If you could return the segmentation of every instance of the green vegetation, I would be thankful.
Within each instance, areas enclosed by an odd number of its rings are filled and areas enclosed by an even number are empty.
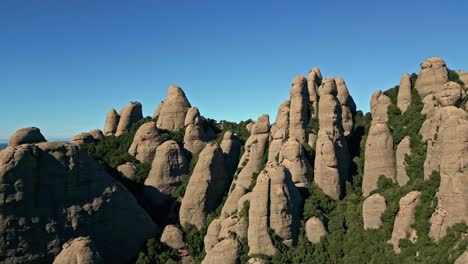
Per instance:
[[[221,130],[222,134],[227,131],[231,131],[237,135],[243,146],[249,137],[251,135],[250,134],[246,128],[246,125],[254,121],[250,120],[252,119],[247,119],[249,120],[242,121],[238,123],[222,120],[218,123],[216,124],[216,128],[217,127]]]
[[[449,81],[456,82],[462,85],[463,88],[465,85],[465,84],[459,77],[458,73],[456,71],[448,70],[448,77]]]
[[[177,263],[178,252],[166,246],[160,242],[157,238],[152,238],[147,241],[146,248],[144,251],[139,254],[136,264],[173,264]]]

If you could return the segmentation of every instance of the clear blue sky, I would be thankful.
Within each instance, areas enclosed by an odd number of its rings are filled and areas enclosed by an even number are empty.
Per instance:
[[[288,98],[291,81],[295,75],[305,75],[314,66],[319,66],[324,76],[343,76],[360,110],[368,110],[370,94],[377,89],[385,89],[395,86],[404,72],[419,72],[419,62],[430,56],[443,56],[450,68],[468,70],[468,1],[227,1],[159,0],[109,1],[99,0],[0,0],[0,138],[6,138],[17,129],[28,126],[39,126],[47,138],[69,137],[80,132],[102,127],[107,111],[113,107],[119,110],[134,99],[142,102],[144,115],[151,115],[160,101],[164,99],[169,85],[176,82],[184,89],[193,106],[199,107],[202,115],[219,120],[223,119],[237,121],[257,117],[264,112],[274,117],[281,102]]]

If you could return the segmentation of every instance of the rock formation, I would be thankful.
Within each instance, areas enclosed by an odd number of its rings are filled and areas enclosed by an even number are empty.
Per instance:
[[[270,143],[268,157],[268,162],[275,162],[283,145],[287,140],[289,136],[289,112],[290,100],[286,100],[286,101],[282,103],[278,109],[278,111],[275,124],[271,128],[271,133],[272,139]]]
[[[439,190],[437,194],[438,200],[438,206],[431,218],[431,225],[430,236],[437,240],[445,236],[448,228],[458,223],[468,223],[468,175],[467,171],[468,163],[468,149],[467,145],[468,139],[468,112],[450,105],[439,109],[433,119],[437,125],[433,128],[435,132],[434,137],[428,141],[428,151],[424,168],[426,179],[434,171],[438,171],[441,177]]]
[[[95,130],[91,130],[89,133],[95,140],[99,140],[103,138],[104,136],[103,132],[102,131],[98,129],[93,129]]]
[[[241,245],[236,238],[229,238],[223,240],[219,243],[207,254],[205,258],[202,262],[202,264],[217,264],[221,263],[230,264],[234,264],[238,263],[241,252]]]
[[[308,84],[309,102],[313,109],[311,117],[316,118],[317,118],[318,114],[318,88],[321,84],[322,80],[322,75],[319,68],[315,67],[309,72],[307,82]]]
[[[161,103],[158,107],[159,111],[155,111],[155,116],[152,117],[157,119],[157,128],[173,131],[179,129],[183,129],[186,116],[188,110],[191,106],[183,90],[179,86],[175,85],[171,85],[168,90],[167,96],[165,101]]]
[[[364,196],[368,196],[373,190],[377,189],[377,183],[380,176],[384,176],[393,180],[395,177],[395,162],[393,146],[393,138],[387,123],[388,122],[387,111],[388,107],[391,103],[390,98],[389,98],[378,90],[372,97],[371,103],[372,119],[371,125],[367,139],[365,149],[365,157],[364,172],[362,190]]]
[[[292,177],[294,184],[298,187],[308,187],[312,181],[313,171],[312,167],[309,162],[307,158],[304,150],[302,146],[299,142],[294,139],[289,139],[283,146],[280,153],[279,158],[279,162],[286,167],[289,171]]]
[[[231,178],[227,169],[227,164],[222,151],[219,147],[214,144],[208,144],[199,155],[198,161],[191,176],[182,201],[179,214],[180,222],[183,226],[191,225],[200,230],[204,226],[207,214],[211,212],[217,208],[221,201],[225,191],[231,182]]]
[[[415,84],[415,88],[416,88],[420,96],[423,98],[438,91],[442,85],[448,82],[448,73],[445,61],[440,58],[435,57],[431,57],[420,64],[421,69]]]
[[[454,264],[464,264],[468,263],[468,250],[465,250],[465,252],[457,258]]]
[[[224,135],[221,143],[220,146],[224,154],[225,154],[230,165],[230,175],[233,175],[238,165],[238,162],[240,157],[240,153],[241,143],[239,139],[235,134],[230,131],[226,131]]]
[[[28,144],[46,142],[46,140],[42,134],[41,133],[39,128],[33,127],[29,127],[27,128],[23,128],[16,131],[10,138],[8,144],[9,147],[13,147],[18,146],[24,144]]]
[[[160,133],[156,126],[156,122],[149,122],[140,126],[137,131],[135,135],[132,143],[128,151],[129,154],[134,157],[141,162],[146,163],[151,163],[153,160],[155,155],[156,149],[161,143],[158,139],[160,135]]]
[[[120,118],[115,134],[115,136],[119,136],[129,128],[135,123],[141,119],[143,118],[142,109],[142,105],[138,102],[131,102],[130,104],[121,110],[120,114]]]
[[[410,233],[410,240],[414,242],[417,238],[416,231],[411,227],[414,223],[415,219],[415,207],[419,204],[420,200],[421,193],[417,191],[412,191],[400,199],[399,206],[399,210],[394,222],[393,232],[389,243],[393,244],[394,250],[397,254],[401,252],[399,245],[399,241],[406,238]]]
[[[94,142],[95,140],[93,136],[89,133],[84,132],[86,133],[81,133],[71,138],[70,143],[73,143],[78,145],[83,144],[95,143]]]
[[[409,180],[409,178],[406,172],[406,163],[405,158],[406,156],[411,154],[410,142],[410,138],[411,137],[407,136],[398,144],[396,151],[396,179],[399,185],[402,186],[406,185],[406,184]]]
[[[96,249],[89,237],[79,237],[69,242],[66,242],[63,246],[63,248],[59,255],[54,260],[53,264],[99,264],[104,263],[99,253]]]
[[[165,244],[169,247],[173,249],[182,249],[186,247],[186,243],[183,240],[183,235],[181,230],[175,226],[173,225],[167,225],[164,229],[160,241]]]
[[[124,263],[136,256],[147,239],[156,233],[157,228],[145,211],[138,205],[135,199],[123,186],[114,180],[102,167],[77,145],[60,142],[52,142],[33,145],[27,144],[15,147],[10,147],[0,152],[0,180],[2,184],[0,209],[0,217],[3,223],[0,227],[0,240],[10,242],[2,244],[0,252],[0,259],[13,263],[29,262],[50,263],[60,252],[65,241],[81,236],[91,236],[97,250],[105,262]],[[128,226],[132,226],[132,232],[128,232]]]
[[[311,243],[316,244],[320,243],[321,238],[325,236],[327,232],[321,220],[315,217],[311,217],[306,223],[305,232],[306,230],[306,235],[308,239]]]
[[[183,151],[176,141],[170,140],[160,145],[156,150],[155,157],[152,163],[152,167],[144,184],[148,187],[145,190],[145,197],[150,200],[154,204],[160,203],[161,198],[159,194],[170,195],[181,184],[184,177],[188,177],[189,169],[189,163]]]
[[[137,169],[136,167],[133,163],[129,162],[128,162],[117,166],[117,168],[116,168],[120,175],[120,176],[131,179],[132,178],[134,177],[137,171]]]
[[[443,107],[448,106],[452,106],[454,105],[465,96],[465,93],[461,85],[455,82],[447,82],[437,91],[433,94],[439,104]]]
[[[184,145],[185,149],[186,149],[193,153],[199,153],[205,146],[207,142],[216,138],[215,133],[207,126],[205,118],[201,117],[198,108],[189,108],[184,122],[185,126]]]
[[[398,108],[400,109],[402,113],[406,112],[406,111],[408,107],[411,103],[412,98],[411,89],[411,83],[410,76],[407,72],[401,78],[398,92],[397,103]]]
[[[348,178],[349,162],[349,153],[341,124],[341,107],[336,97],[337,91],[335,80],[331,78],[325,78],[318,90],[320,96],[319,105],[319,125],[320,127],[316,144],[315,173],[314,180],[316,185],[322,189],[324,193],[334,199],[339,199],[343,193],[344,181]]]
[[[113,135],[116,133],[118,125],[120,120],[120,116],[116,111],[115,109],[111,109],[108,113],[105,121],[104,130],[104,135],[106,136]]]
[[[386,202],[384,197],[378,194],[374,194],[374,195],[367,197],[363,204],[363,217],[364,229],[377,229],[381,227],[382,223],[381,218],[386,209]]]
[[[351,134],[353,129],[354,122],[353,117],[356,112],[356,107],[355,103],[353,99],[350,95],[346,84],[342,78],[338,77],[334,79],[336,84],[337,90],[337,98],[341,106],[341,121],[344,135],[347,136]]]
[[[293,81],[290,93],[290,99],[289,122],[289,137],[295,139],[301,143],[307,142],[307,137],[305,129],[308,123],[309,117],[308,109],[309,97],[307,85],[307,80],[302,76],[296,76]]]

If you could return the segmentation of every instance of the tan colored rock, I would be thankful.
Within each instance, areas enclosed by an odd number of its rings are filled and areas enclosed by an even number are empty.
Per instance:
[[[152,117],[155,121],[156,120],[158,119],[162,109],[164,105],[164,101],[161,101],[157,108],[155,110]]]
[[[452,106],[454,105],[460,100],[464,97],[465,93],[463,90],[461,85],[455,82],[449,82],[442,85],[441,89],[434,93],[434,95],[436,99],[442,107],[447,106]]]
[[[34,145],[24,145],[8,148],[0,152],[0,180],[2,187],[0,194],[0,218],[3,224],[0,225],[0,240],[5,241],[0,252],[0,259],[7,259],[13,263],[49,263],[62,249],[62,245],[70,239],[69,234],[91,237],[96,248],[105,263],[126,263],[136,256],[147,239],[157,234],[157,227],[146,212],[139,205],[131,193],[111,176],[83,149],[76,145],[62,142],[48,142]],[[64,251],[62,255],[69,255]],[[128,232],[129,225],[132,231]]]
[[[316,149],[316,145],[318,136],[317,134],[310,133],[312,134],[309,134],[309,139],[308,144],[312,149]]]
[[[323,95],[327,95],[325,94],[336,96],[338,91],[337,88],[335,80],[332,78],[327,78],[323,79],[321,84],[318,89],[318,93],[320,97]]]
[[[458,223],[468,223],[468,175],[467,171],[468,165],[468,129],[468,113],[461,109],[452,106],[448,106],[440,109],[435,115],[435,119],[439,119],[440,125],[435,127],[437,138],[427,142],[432,145],[428,150],[425,165],[426,179],[433,170],[440,172],[440,186],[437,195],[438,200],[437,207],[430,220],[431,226],[429,236],[437,241],[445,236],[448,228]]]
[[[341,126],[341,117],[340,113],[341,107],[336,97],[332,94],[326,94],[326,91],[336,94],[336,87],[334,79],[326,78],[323,82],[319,89],[321,95],[319,103],[319,120],[320,128],[317,136],[316,147],[316,154],[314,170],[315,170],[314,181],[316,185],[324,191],[324,193],[334,199],[340,199],[344,183],[348,176],[350,158],[346,140]]]
[[[278,113],[277,113],[275,125],[271,127],[271,131],[272,139],[269,146],[268,162],[275,162],[283,145],[287,140],[289,133],[289,110],[290,102],[291,101],[287,100],[282,103],[278,109]]]
[[[251,130],[254,123],[252,122],[248,122],[250,123],[246,124],[246,129],[250,134],[251,132]]]
[[[236,238],[229,238],[223,240],[219,243],[207,254],[205,258],[202,262],[202,264],[218,264],[222,263],[229,264],[234,264],[238,263],[241,253],[241,245]]]
[[[307,136],[305,130],[308,123],[309,115],[308,111],[309,97],[307,85],[307,80],[302,76],[296,76],[293,81],[290,93],[290,99],[289,122],[289,137],[295,139],[301,143],[307,142]]]
[[[311,217],[306,223],[306,234],[308,239],[311,243],[316,244],[320,243],[321,238],[325,236],[327,232],[321,220],[315,217]]]
[[[381,218],[386,209],[386,202],[384,197],[379,194],[375,194],[366,198],[363,204],[363,217],[364,229],[377,229],[381,227],[382,223]]]
[[[93,129],[95,130],[91,130],[89,133],[95,140],[99,140],[103,138],[104,136],[103,132],[102,131],[98,129]]]
[[[250,258],[247,263],[248,264],[267,264],[267,261],[263,259],[259,258]]]
[[[137,170],[136,166],[133,163],[129,162],[128,162],[117,166],[116,170],[120,173],[120,175],[126,178],[132,179],[136,174]]]
[[[381,175],[393,180],[395,179],[395,160],[393,146],[393,138],[386,122],[376,121],[373,120],[370,127],[365,149],[365,155],[364,172],[362,189],[364,197],[367,197],[372,191],[377,189],[377,183]]]
[[[158,193],[169,195],[181,184],[184,177],[188,177],[189,169],[189,163],[178,143],[172,140],[170,140],[165,142],[156,149],[155,157],[152,163],[152,167],[144,184],[149,187],[145,189],[145,197],[157,205],[159,197]]]
[[[77,135],[76,135],[71,138],[70,143],[73,143],[78,145],[83,144],[87,144],[94,143],[95,141],[94,137],[91,134],[87,133],[81,133]]]
[[[279,250],[274,246],[268,231],[268,222],[269,200],[268,202],[270,183],[270,178],[265,170],[258,176],[256,184],[252,192],[250,201],[249,220],[248,234],[249,256],[257,254],[261,254],[269,256],[274,256]]]
[[[285,168],[277,164],[271,164],[266,168],[269,178],[270,176],[270,188],[269,199],[270,203],[269,218],[269,225],[274,231],[276,235],[282,239],[283,244],[289,247],[291,247],[296,244],[300,225],[300,216],[299,216],[302,200],[299,192],[292,181],[291,177]]]
[[[173,85],[169,87],[167,96],[165,101],[161,104],[160,109],[158,113],[157,126],[158,128],[173,131],[184,128],[185,119],[187,114],[188,110],[191,106],[185,94],[181,88],[177,85]]]
[[[411,89],[411,84],[410,75],[406,72],[402,77],[400,81],[399,90],[398,92],[397,103],[398,108],[400,109],[402,113],[406,112],[406,111],[408,107],[411,103],[412,98]]]
[[[223,152],[226,156],[230,165],[231,170],[230,172],[231,176],[235,171],[237,167],[240,156],[240,153],[241,143],[239,139],[235,134],[230,131],[226,131],[224,135],[222,140],[220,146]]]
[[[199,113],[198,108],[189,108],[185,121],[186,129],[185,127],[184,142],[184,147],[188,150],[193,153],[199,153],[205,146],[207,142],[216,138],[215,133],[207,126],[206,121]]]
[[[400,199],[399,206],[399,211],[395,219],[392,236],[389,243],[393,244],[394,250],[397,254],[401,252],[399,245],[399,240],[407,238],[408,234],[415,234],[415,230],[412,229],[415,219],[415,207],[419,204],[420,200],[421,193],[417,191],[412,191]]]
[[[113,135],[116,133],[120,118],[120,116],[116,111],[115,109],[111,109],[108,113],[105,121],[104,130],[104,135],[106,136]]]
[[[173,249],[181,249],[185,248],[186,244],[183,240],[183,235],[181,230],[175,226],[173,225],[167,225],[164,229],[160,241],[165,244],[169,247]]]
[[[468,262],[468,250],[465,250],[465,252],[457,258],[454,264],[467,264]]]
[[[440,58],[432,57],[421,63],[421,69],[415,84],[415,87],[422,98],[428,95],[436,92],[440,89],[442,85],[448,82],[448,72],[446,67],[446,63]]]
[[[129,128],[135,123],[141,119],[143,118],[142,109],[142,105],[138,102],[132,102],[127,106],[121,110],[119,123],[117,127],[117,129],[115,133],[115,136],[119,136]]]
[[[269,133],[270,128],[269,117],[268,115],[261,115],[256,122],[252,125],[251,134],[254,135]]]
[[[179,217],[180,223],[184,226],[192,225],[200,230],[204,226],[207,214],[215,210],[220,204],[225,191],[231,182],[231,178],[226,168],[226,164],[223,153],[219,147],[214,144],[208,144],[199,155],[198,161],[191,176],[182,201],[179,213]]]
[[[458,71],[456,72],[458,75],[460,80],[463,82],[465,87],[468,87],[468,71]]]
[[[158,140],[160,133],[156,126],[156,122],[149,122],[140,126],[134,136],[133,141],[128,151],[129,154],[134,157],[138,160],[143,163],[150,163],[153,161],[157,147],[162,143]]]
[[[336,77],[335,81],[337,88],[337,98],[341,106],[341,123],[343,130],[344,136],[348,136],[352,133],[354,124],[353,116],[356,111],[356,107],[355,103],[353,99],[350,95],[346,84],[342,78]]]
[[[423,108],[421,112],[422,114],[426,116],[427,119],[429,119],[433,117],[436,111],[440,108],[438,103],[434,95],[432,94],[429,95],[423,98]]]
[[[396,179],[399,185],[402,186],[406,185],[406,184],[409,180],[409,178],[406,172],[406,163],[405,158],[406,156],[411,154],[410,141],[410,140],[409,136],[406,136],[398,145],[396,151]]]
[[[39,128],[33,127],[29,127],[27,128],[23,128],[16,131],[10,138],[8,144],[9,147],[13,147],[18,146],[24,144],[28,144],[44,142],[47,141],[41,133]]]
[[[313,173],[313,169],[307,158],[304,150],[302,146],[299,142],[294,139],[289,139],[283,146],[280,153],[279,158],[279,162],[287,168],[291,174],[292,180],[297,187],[308,187],[312,181]]]
[[[96,249],[89,237],[79,237],[64,244],[62,250],[58,256],[54,260],[53,264],[93,264],[104,263],[99,253]]]
[[[322,80],[322,76],[320,71],[318,67],[315,67],[309,72],[308,77],[308,81],[309,103],[311,104],[314,110],[312,112],[312,117],[315,118],[318,116],[318,88],[321,84]]]
[[[381,91],[377,91],[372,95],[371,100],[371,108],[372,120],[386,122],[388,122],[388,114],[387,116],[388,107],[392,104],[391,99],[387,96]]]
[[[219,234],[221,229],[221,225],[222,219],[217,218],[219,219],[214,219],[208,227],[207,232],[204,238],[204,247],[206,252],[209,253],[214,246],[219,242],[218,239]]]

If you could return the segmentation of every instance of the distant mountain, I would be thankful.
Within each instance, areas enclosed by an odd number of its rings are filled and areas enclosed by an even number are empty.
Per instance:
[[[7,145],[6,143],[0,143],[0,150],[4,149],[8,146]]]

